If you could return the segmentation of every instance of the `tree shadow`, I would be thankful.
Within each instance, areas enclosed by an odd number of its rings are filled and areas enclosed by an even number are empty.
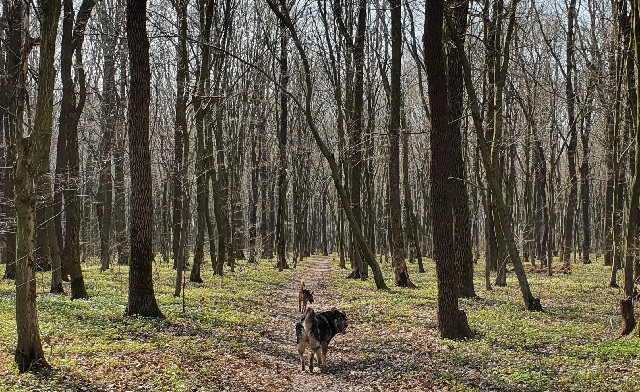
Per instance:
[[[113,389],[108,389],[94,385],[91,380],[77,373],[75,373],[71,376],[67,373],[53,367],[44,368],[32,373],[33,377],[40,381],[45,382],[51,386],[55,385],[55,389],[49,389],[52,391],[57,390],[62,391],[85,392],[83,391],[102,392],[106,392],[113,391]]]

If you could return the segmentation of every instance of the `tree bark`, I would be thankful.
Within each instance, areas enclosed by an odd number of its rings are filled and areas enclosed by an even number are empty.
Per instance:
[[[452,130],[447,134],[452,138],[450,147],[452,154],[449,158],[453,167],[451,180],[453,193],[452,198],[453,206],[455,259],[460,273],[458,277],[458,296],[468,298],[476,297],[473,281],[473,259],[471,243],[471,226],[469,214],[469,207],[462,150],[461,120],[463,116],[463,97],[464,88],[462,70],[456,48],[452,45],[447,54],[447,86],[449,90],[448,101],[449,106],[448,121]],[[467,29],[467,18],[469,2],[465,0],[458,0],[453,11],[454,23],[459,37],[464,36]]]
[[[100,161],[98,165],[99,169],[99,186],[97,198],[97,213],[100,226],[100,249],[101,271],[109,270],[111,261],[111,252],[110,248],[113,204],[113,194],[112,149],[117,119],[116,114],[117,106],[116,87],[116,37],[113,33],[114,28],[107,28],[110,23],[107,11],[103,9],[101,15],[101,24],[108,30],[101,35],[103,58],[103,68],[104,72],[102,89],[101,126],[103,132],[99,147]]]
[[[17,228],[16,307],[17,344],[15,354],[15,360],[21,373],[39,367],[47,366],[41,342],[36,306],[35,264],[34,255],[35,223],[35,209],[36,205],[34,179],[42,177],[49,177],[49,151],[50,153],[53,115],[53,92],[55,79],[54,62],[58,22],[61,6],[60,0],[49,0],[42,3],[41,42],[38,75],[38,84],[37,107],[33,131],[26,138],[18,128],[19,143],[15,169],[15,181]],[[12,38],[23,38],[24,45],[21,51],[21,71],[19,75],[17,96],[11,98],[20,100],[25,87],[28,58],[32,43],[27,31],[22,37],[22,29],[12,32]],[[28,9],[23,9],[23,2],[14,2],[11,16],[24,22],[12,25],[29,27]],[[51,197],[50,187],[47,191]]]
[[[188,223],[185,214],[186,207],[185,184],[188,171],[187,163],[188,159],[188,148],[189,142],[187,124],[187,96],[188,68],[187,37],[187,14],[188,0],[176,0],[174,4],[177,20],[179,39],[176,56],[177,63],[176,82],[177,90],[174,142],[173,227],[173,249],[174,267],[176,271],[176,276],[174,288],[174,297],[180,297],[183,280],[183,274],[186,263],[186,235]],[[204,230],[200,215],[204,216],[205,211],[200,211],[201,199],[204,195],[200,195],[203,190],[202,183],[207,181],[200,171],[197,179],[198,221],[196,244],[196,252],[198,261],[193,263],[200,265],[202,257],[202,250],[197,248],[202,247]],[[203,135],[197,135],[202,137],[195,143],[204,144]],[[201,151],[197,159],[203,159]]]
[[[115,148],[113,153],[115,178],[114,179],[114,223],[116,244],[119,265],[129,265],[129,252],[127,230],[126,201],[126,190],[124,165],[126,142],[126,117],[125,119],[127,94],[126,88],[127,82],[127,61],[126,38],[121,34],[125,23],[125,9],[123,0],[117,0],[116,23],[116,28],[120,37],[120,41],[118,49],[120,53],[120,92],[117,104],[117,125],[115,137]]]
[[[6,77],[3,77],[3,89],[1,95],[3,101],[1,106],[7,108],[7,112],[2,114],[3,138],[5,146],[3,161],[4,172],[2,185],[4,200],[2,204],[2,212],[7,214],[7,229],[4,234],[5,250],[4,258],[6,266],[2,279],[16,279],[16,236],[14,178],[13,162],[16,156],[16,135],[22,121],[22,114],[19,110],[23,106],[19,103],[23,98],[23,93],[20,87],[20,79],[22,43],[22,14],[23,6],[22,2],[13,3],[6,0],[3,3],[3,14],[7,23],[6,35],[7,40],[6,44],[1,46],[6,47]]]
[[[259,171],[262,159],[262,135],[266,130],[266,124],[263,106],[264,107],[263,86],[260,82],[256,87],[253,98],[253,102],[256,112],[255,125],[250,133],[251,141],[251,172],[249,216],[249,254],[248,263],[257,263],[257,214],[259,194]]]
[[[147,0],[127,0],[127,18],[126,27],[129,55],[130,73],[128,115],[129,148],[131,180],[131,256],[129,272],[129,289],[126,315],[137,315],[147,317],[164,317],[157,305],[154,292],[152,274],[153,253],[152,244],[153,221],[152,186],[149,144],[150,67],[149,60],[149,42],[146,28]]]
[[[400,182],[399,175],[400,168],[399,157],[400,116],[402,95],[401,94],[401,58],[402,36],[401,31],[402,25],[401,12],[402,8],[400,0],[390,0],[391,10],[391,43],[392,47],[389,110],[390,110],[389,127],[389,213],[392,241],[391,245],[392,263],[394,270],[395,284],[400,287],[416,287],[410,280],[405,259],[404,239],[401,218]]]
[[[633,123],[635,132],[635,149],[634,172],[629,203],[627,225],[624,246],[624,283],[623,287],[624,297],[620,302],[620,308],[622,316],[622,334],[626,335],[634,329],[636,325],[634,313],[634,260],[637,256],[638,228],[640,221],[640,114],[640,95],[635,93],[629,95]],[[636,2],[631,2],[632,30],[632,40],[633,54],[635,62],[633,72],[637,78],[640,74],[640,31],[640,5]],[[635,84],[628,84],[629,90],[637,88]]]
[[[454,203],[455,185],[450,178],[455,173],[449,162],[455,149],[451,134],[456,130],[449,125],[449,106],[447,101],[448,89],[445,67],[443,42],[443,22],[444,0],[427,0],[425,7],[425,29],[423,39],[425,64],[427,73],[429,104],[431,115],[431,129],[430,133],[431,153],[430,179],[434,256],[438,288],[438,306],[437,313],[439,334],[442,338],[455,339],[462,339],[474,336],[468,324],[465,312],[459,309],[458,296],[458,279],[460,266],[455,258],[454,239]]]
[[[85,28],[96,0],[86,0],[82,2],[76,21],[72,0],[63,0],[63,19],[61,49],[61,76],[63,88],[59,122],[60,134],[66,135],[66,142],[67,162],[64,197],[66,208],[65,250],[62,264],[67,270],[71,278],[71,299],[88,298],[82,273],[80,255],[80,207],[79,196],[81,185],[79,165],[78,136],[78,124],[86,99],[86,84],[84,68],[80,66],[82,62],[82,46]],[[78,87],[78,95],[75,94],[75,86],[71,70],[74,53],[76,57],[76,74]]]
[[[568,20],[566,56],[566,70],[565,91],[567,102],[567,119],[569,127],[569,142],[567,151],[568,155],[569,185],[569,192],[564,222],[563,245],[562,243],[561,261],[565,270],[570,271],[570,258],[573,251],[573,233],[577,200],[577,190],[578,180],[576,170],[577,128],[577,123],[575,113],[575,105],[576,97],[573,86],[574,54],[575,49],[574,44],[574,25],[576,17],[576,0],[570,0],[568,11]]]
[[[287,159],[286,155],[288,130],[288,98],[287,91],[289,78],[288,61],[288,36],[286,28],[281,21],[280,28],[280,79],[280,120],[278,134],[278,155],[279,159],[277,188],[278,200],[276,227],[276,242],[277,264],[279,272],[288,267],[286,260],[286,244],[287,240],[285,225],[286,227],[287,205]],[[283,12],[288,12],[286,6],[282,3]]]

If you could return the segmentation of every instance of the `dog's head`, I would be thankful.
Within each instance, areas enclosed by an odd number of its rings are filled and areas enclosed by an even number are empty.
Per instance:
[[[308,302],[310,303],[314,303],[314,291],[311,291],[309,294]]]
[[[347,318],[346,314],[343,312],[335,308],[331,310],[332,314],[333,322],[335,327],[341,334],[345,334],[346,332],[346,328],[348,327]]]

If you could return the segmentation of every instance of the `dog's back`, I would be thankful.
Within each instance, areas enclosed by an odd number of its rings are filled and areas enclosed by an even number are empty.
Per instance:
[[[318,338],[318,325],[315,311],[311,308],[307,308],[304,314],[301,316],[296,324],[296,331],[297,343],[301,343],[301,339],[303,343],[307,343],[313,348],[317,348],[320,342]]]

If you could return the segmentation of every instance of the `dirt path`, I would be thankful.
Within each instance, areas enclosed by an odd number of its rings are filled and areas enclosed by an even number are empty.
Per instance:
[[[349,372],[344,364],[349,354],[348,348],[353,344],[354,335],[349,333],[335,337],[330,344],[326,373],[320,373],[316,365],[313,373],[301,370],[296,348],[295,331],[295,323],[299,316],[297,299],[300,279],[304,279],[306,288],[314,291],[315,302],[312,306],[317,312],[340,306],[337,300],[327,289],[331,272],[330,259],[326,257],[311,257],[302,264],[287,282],[276,286],[267,299],[267,311],[268,317],[263,331],[249,343],[248,363],[235,365],[246,366],[243,377],[223,383],[222,390],[291,391],[348,391],[352,390],[365,391],[369,388],[357,387],[349,382]],[[306,354],[308,360],[308,350]]]
[[[323,311],[339,306],[338,301],[327,288],[331,275],[330,259],[326,257],[316,257],[308,260],[306,267],[301,269],[299,274],[294,274],[293,279],[289,283],[289,287],[280,287],[272,293],[269,301],[271,307],[276,312],[272,314],[271,327],[264,336],[282,349],[290,354],[281,359],[283,368],[290,373],[292,391],[316,391],[321,386],[326,390],[346,391],[354,387],[345,380],[346,375],[341,365],[344,361],[343,352],[347,343],[351,338],[347,335],[336,336],[331,342],[327,361],[328,367],[326,373],[320,373],[316,362],[314,372],[310,373],[308,369],[303,372],[300,368],[299,358],[295,344],[295,333],[294,326],[299,316],[297,299],[300,279],[304,279],[306,287],[314,292],[315,302],[311,306],[317,311]],[[286,331],[284,342],[281,338],[283,331]],[[310,356],[308,349],[304,357]]]
[[[315,291],[313,308],[317,311],[348,307],[345,300],[328,289],[332,272],[329,257],[315,256],[307,259],[294,272],[288,281],[274,286],[267,298],[265,308],[260,311],[265,320],[262,330],[244,334],[242,341],[246,346],[244,350],[227,352],[222,374],[217,374],[215,386],[224,391],[278,391],[295,392],[318,391],[433,391],[448,390],[446,386],[433,384],[433,375],[442,371],[433,362],[430,355],[420,355],[420,348],[432,347],[435,351],[438,345],[434,333],[425,333],[424,325],[396,326],[392,330],[381,325],[363,323],[361,315],[353,313],[354,307],[350,306],[347,315],[350,320],[346,335],[338,334],[330,343],[327,358],[327,372],[322,374],[316,366],[313,373],[302,371],[296,347],[295,324],[299,316],[297,300],[300,279],[304,279],[307,288]]]

